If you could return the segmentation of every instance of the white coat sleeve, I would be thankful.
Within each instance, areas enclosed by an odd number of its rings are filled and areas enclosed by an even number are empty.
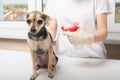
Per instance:
[[[57,0],[48,0],[44,13],[50,16],[52,18],[50,19],[55,19],[56,17],[56,10],[55,12],[56,5],[55,7],[56,3],[55,5],[56,1]]]
[[[105,13],[109,14],[113,11],[111,11],[111,6],[109,0],[95,0],[96,13],[96,16],[98,14]]]

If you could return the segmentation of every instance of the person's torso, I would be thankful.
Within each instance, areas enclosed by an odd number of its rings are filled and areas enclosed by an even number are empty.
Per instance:
[[[58,24],[57,43],[57,53],[61,54],[65,54],[66,52],[66,55],[70,56],[81,57],[89,57],[89,56],[93,57],[97,56],[95,57],[100,57],[100,56],[104,57],[104,54],[101,53],[105,53],[105,50],[103,44],[95,43],[90,47],[85,47],[85,46],[81,48],[78,49],[76,48],[72,45],[71,44],[68,39],[67,36],[63,35],[62,33],[61,26],[66,24],[69,23],[74,22],[78,22],[80,26],[80,29],[82,29],[88,33],[92,34],[93,33],[94,33],[96,29],[95,18],[95,3],[94,5],[95,0],[56,0],[56,16]],[[96,46],[96,51],[95,49]],[[79,33],[78,35],[80,35]]]

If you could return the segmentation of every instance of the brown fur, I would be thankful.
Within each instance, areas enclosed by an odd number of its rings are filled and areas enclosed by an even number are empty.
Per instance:
[[[48,77],[52,78],[53,76],[53,70],[55,66],[57,63],[58,59],[56,55],[54,54],[53,43],[52,38],[49,32],[46,30],[45,25],[48,21],[49,20],[49,16],[46,15],[42,13],[37,11],[34,11],[27,14],[27,21],[30,31],[28,33],[28,37],[27,41],[29,46],[32,60],[33,68],[33,72],[30,79],[31,80],[37,79],[36,78],[38,75],[36,71],[40,68],[48,68]]]

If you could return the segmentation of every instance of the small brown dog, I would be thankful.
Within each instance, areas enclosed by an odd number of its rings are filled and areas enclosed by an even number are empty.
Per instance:
[[[29,27],[28,37],[27,41],[29,46],[32,59],[33,69],[33,73],[30,79],[31,80],[35,80],[37,76],[38,76],[37,71],[39,68],[48,68],[48,77],[52,78],[53,76],[53,71],[56,64],[57,64],[58,58],[55,54],[54,51],[53,46],[53,42],[52,38],[50,34],[47,30],[45,26],[45,24],[49,21],[50,17],[49,16],[42,13],[38,11],[33,11],[27,14],[27,20],[26,20]]]

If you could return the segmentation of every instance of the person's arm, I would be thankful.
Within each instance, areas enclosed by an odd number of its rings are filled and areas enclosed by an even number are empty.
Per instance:
[[[94,42],[98,42],[104,40],[106,37],[108,32],[107,31],[107,14],[103,13],[102,14],[98,14],[96,20],[96,24],[97,28],[96,26],[96,32],[92,34],[89,34],[83,30],[82,31],[79,27],[77,31],[73,32],[68,31],[64,31],[63,34],[67,35],[69,40],[71,43],[71,44],[75,45],[74,46],[83,44],[90,45]]]
[[[49,22],[49,29],[48,30],[52,36],[52,37],[54,40],[56,35],[57,29],[57,23],[56,19],[51,19]]]
[[[93,34],[94,38],[94,42],[96,42],[104,40],[107,36],[108,33],[107,28],[107,14],[105,13],[101,13],[103,14],[98,14],[96,18],[96,27],[97,25],[96,29],[97,29],[95,33]]]

